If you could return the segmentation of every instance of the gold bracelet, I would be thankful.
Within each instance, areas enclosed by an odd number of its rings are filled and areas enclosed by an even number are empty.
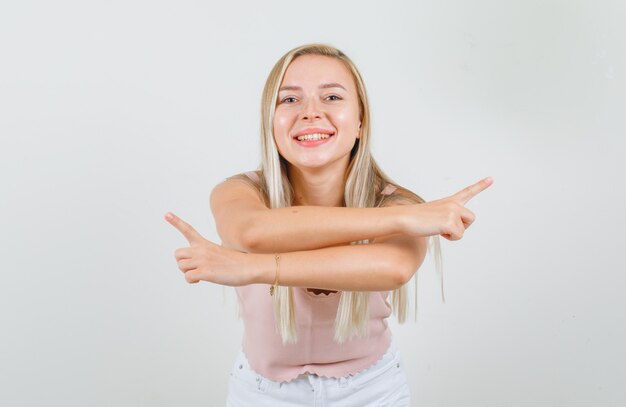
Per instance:
[[[278,286],[279,268],[279,266],[280,254],[275,254],[276,268],[274,285],[270,286],[270,295],[273,296],[273,295],[276,290]]]

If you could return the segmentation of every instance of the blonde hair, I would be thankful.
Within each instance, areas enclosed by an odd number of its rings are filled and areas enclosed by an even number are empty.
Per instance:
[[[344,202],[346,207],[372,207],[381,206],[390,199],[402,199],[411,203],[421,203],[425,202],[421,197],[403,188],[397,188],[400,193],[380,199],[379,190],[388,183],[397,186],[379,167],[370,152],[370,111],[365,86],[358,70],[351,60],[342,52],[334,47],[322,44],[309,44],[292,49],[280,58],[271,71],[266,81],[262,95],[260,132],[262,161],[261,165],[260,190],[269,208],[290,207],[293,201],[293,190],[287,174],[288,163],[279,153],[273,136],[273,122],[280,84],[288,67],[292,61],[303,55],[320,55],[335,58],[343,62],[353,76],[358,94],[361,124],[360,137],[356,142],[350,154],[350,160],[345,177]],[[342,291],[335,322],[335,342],[342,343],[356,335],[360,337],[368,336],[369,320],[369,304],[370,292],[358,292]],[[284,344],[297,342],[293,291],[293,287],[279,286],[273,297],[273,305],[277,331],[281,336]],[[407,311],[407,284],[392,291],[392,309],[400,324],[405,322]],[[436,267],[441,276],[441,255],[439,239],[436,235],[429,240],[429,246],[434,246]],[[415,318],[417,314],[417,273],[415,273]],[[361,240],[350,244],[368,244],[369,240]],[[441,279],[443,301],[443,280]]]

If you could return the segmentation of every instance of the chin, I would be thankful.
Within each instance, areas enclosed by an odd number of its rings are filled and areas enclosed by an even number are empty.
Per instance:
[[[322,163],[316,164],[312,163],[308,163],[306,164],[299,164],[293,165],[292,163],[292,167],[294,167],[300,170],[316,170],[323,169],[326,165],[327,167],[327,163]]]

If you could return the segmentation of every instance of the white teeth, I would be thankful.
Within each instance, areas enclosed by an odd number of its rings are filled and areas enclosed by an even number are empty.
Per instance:
[[[304,136],[299,136],[296,138],[300,141],[307,140],[315,140],[326,139],[330,137],[330,135],[328,134],[317,133],[313,134],[309,134]]]

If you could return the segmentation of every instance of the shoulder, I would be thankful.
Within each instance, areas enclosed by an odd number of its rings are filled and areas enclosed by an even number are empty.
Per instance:
[[[232,202],[233,199],[239,199],[245,197],[253,197],[257,200],[261,201],[267,205],[264,192],[263,194],[261,171],[247,171],[230,176],[224,179],[215,186],[211,192],[211,202]]]
[[[390,183],[387,183],[380,193],[380,201],[378,206],[388,206],[412,204],[420,204],[425,202],[425,200],[415,193],[408,189],[401,186]]]
[[[237,186],[241,187],[243,183],[243,185],[260,192],[264,189],[262,187],[263,183],[262,172],[260,171],[254,170],[240,173],[230,176],[224,179],[215,186],[214,190],[219,189],[228,188],[232,186]]]
[[[221,182],[224,182],[232,180],[241,180],[257,184],[259,184],[261,179],[261,171],[257,171],[253,170],[252,171],[248,171],[236,174],[226,178]]]

